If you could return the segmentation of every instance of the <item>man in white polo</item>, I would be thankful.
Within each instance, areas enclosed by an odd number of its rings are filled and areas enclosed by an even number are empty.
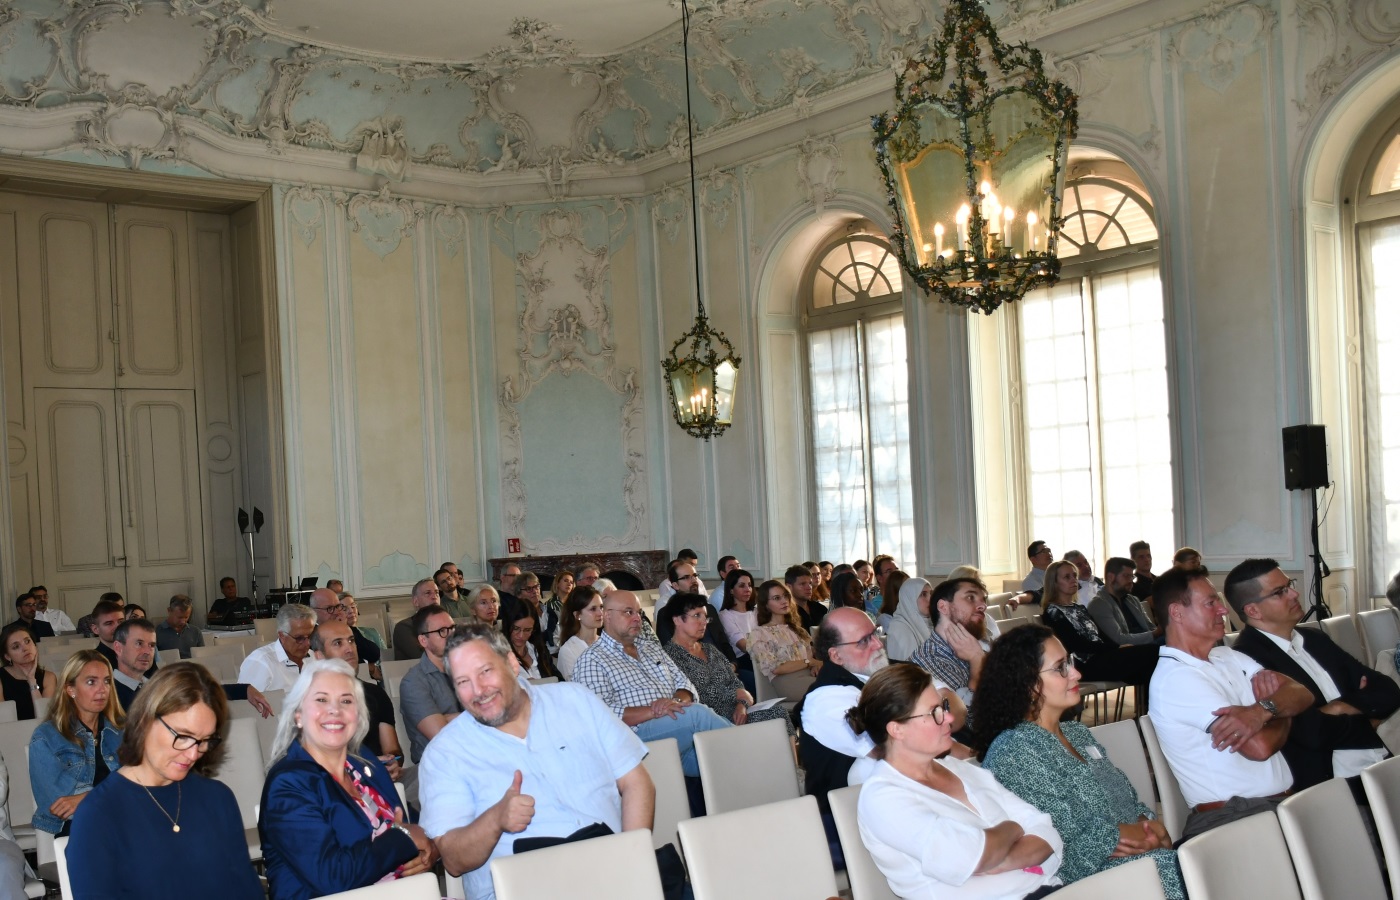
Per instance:
[[[289,690],[295,684],[310,650],[311,637],[316,625],[316,612],[309,606],[301,604],[287,604],[280,608],[276,619],[278,632],[275,640],[250,652],[241,665],[238,678],[238,682],[251,685],[260,691],[277,690]]]
[[[1180,841],[1223,824],[1276,807],[1293,785],[1293,775],[1280,750],[1288,738],[1293,717],[1311,707],[1313,694],[1297,682],[1232,649],[1217,645],[1225,633],[1225,606],[1210,579],[1198,571],[1172,570],[1156,579],[1153,597],[1159,621],[1166,624],[1166,641],[1150,683],[1152,702],[1149,716],[1190,810]]]

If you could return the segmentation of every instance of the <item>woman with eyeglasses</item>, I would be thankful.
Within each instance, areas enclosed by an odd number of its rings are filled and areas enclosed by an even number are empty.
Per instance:
[[[1089,681],[1117,681],[1136,686],[1140,713],[1147,711],[1148,686],[1158,661],[1158,650],[1155,643],[1134,645],[1130,644],[1114,645],[1106,639],[1087,608],[1078,602],[1078,573],[1076,565],[1069,561],[1061,560],[1051,563],[1046,569],[1042,599],[1044,624],[1050,627],[1066,649],[1078,659],[1080,673]]]
[[[602,598],[592,586],[585,585],[574,588],[568,597],[562,616],[561,643],[556,665],[564,679],[571,680],[575,664],[584,651],[596,641],[603,625],[604,607]]]
[[[435,846],[418,825],[408,824],[400,798],[385,766],[373,753],[362,753],[361,745],[370,723],[362,686],[346,662],[337,658],[307,662],[286,698],[270,754],[275,761],[269,769],[262,796],[259,829],[269,885],[269,900],[306,900],[412,875],[431,869],[439,856]]]
[[[210,776],[219,763],[219,747],[227,729],[228,714],[224,691],[207,670],[195,662],[178,662],[161,668],[140,690],[130,708],[118,755],[122,767],[97,785],[75,815],[66,855],[74,896],[152,900],[199,897],[203,900],[261,900],[264,893],[246,853],[246,839],[237,802],[230,788]]]
[[[534,639],[537,620],[524,604],[516,604],[509,620],[504,622],[504,629],[513,653],[521,664],[521,673],[530,679],[551,678],[559,678],[559,673],[547,653],[541,651]]]
[[[759,600],[756,620],[758,624],[748,635],[748,648],[753,657],[756,669],[771,681],[776,694],[795,701],[803,697],[821,669],[823,663],[815,658],[811,636],[802,625],[789,589],[784,582],[773,579],[764,582],[758,589]]]
[[[862,788],[858,803],[858,820],[862,840],[893,892],[906,900],[951,900],[965,897],[980,900],[1020,900],[1044,896],[1056,890],[1063,846],[1049,816],[1025,802],[976,765],[947,755],[952,746],[950,713],[929,674],[913,664],[893,664],[871,676],[847,719],[854,732],[870,736],[878,762]]]
[[[96,650],[84,649],[70,656],[58,677],[58,689],[45,718],[32,735],[29,748],[29,773],[36,809],[33,818],[34,828],[56,835],[68,834],[70,821],[78,807],[90,797],[90,791],[120,766],[117,758],[125,717],[112,684],[112,668],[104,656]]]
[[[983,767],[1019,797],[1050,816],[1065,845],[1059,875],[1067,884],[1146,854],[1156,865],[1168,900],[1182,900],[1185,894],[1175,852],[1164,827],[1140,798],[1125,774],[1115,766],[1088,727],[1077,721],[1061,720],[1080,703],[1079,676],[1075,661],[1049,628],[1032,624],[1010,631],[994,643],[985,663],[972,712],[973,748],[983,760]]]
[[[696,593],[678,592],[673,594],[659,614],[657,619],[671,621],[674,630],[670,639],[663,649],[697,688],[699,702],[711,708],[720,716],[740,725],[750,721],[784,720],[790,736],[795,736],[795,729],[785,709],[781,705],[750,714],[748,708],[756,701],[737,676],[734,665],[715,647],[705,640],[709,606],[707,598]],[[726,587],[726,603],[730,597]]]

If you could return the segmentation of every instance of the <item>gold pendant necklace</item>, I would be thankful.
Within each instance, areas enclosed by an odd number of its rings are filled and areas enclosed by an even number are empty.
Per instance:
[[[179,833],[181,829],[178,823],[182,806],[182,788],[179,782],[176,782],[177,786],[177,811],[173,818],[169,814],[151,792],[148,787],[141,782],[137,781],[136,783],[141,786],[150,798],[172,824],[172,832]]]

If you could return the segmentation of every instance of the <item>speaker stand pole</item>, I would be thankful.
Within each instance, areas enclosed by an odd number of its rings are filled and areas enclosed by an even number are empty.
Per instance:
[[[1317,487],[1309,489],[1312,511],[1311,527],[1310,532],[1312,547],[1313,575],[1310,590],[1312,606],[1304,616],[1303,621],[1316,614],[1320,622],[1322,618],[1329,618],[1333,615],[1323,598],[1322,582],[1324,577],[1324,563],[1321,555]]]
[[[251,596],[255,619],[260,611],[257,583],[255,550],[254,552],[255,540],[254,533],[250,530],[247,534],[248,541],[247,546],[250,563]]]

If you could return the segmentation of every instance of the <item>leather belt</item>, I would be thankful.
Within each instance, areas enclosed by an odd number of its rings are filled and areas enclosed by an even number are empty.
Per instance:
[[[1214,801],[1200,804],[1192,808],[1192,813],[1198,813],[1211,811],[1223,808],[1230,801]],[[1291,789],[1274,795],[1260,798],[1251,798],[1253,799],[1281,801],[1292,794]]]

